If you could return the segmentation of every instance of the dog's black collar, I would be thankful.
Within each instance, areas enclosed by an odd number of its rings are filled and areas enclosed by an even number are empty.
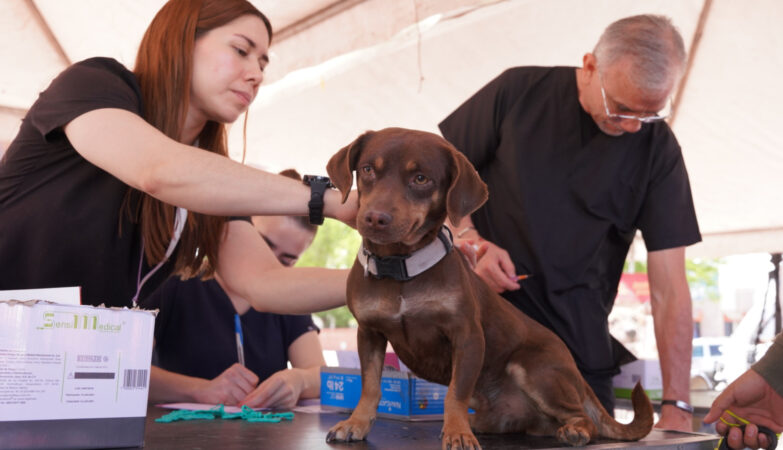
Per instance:
[[[438,238],[426,246],[408,255],[381,257],[372,254],[361,245],[357,256],[358,260],[365,270],[365,277],[368,273],[377,278],[391,278],[398,281],[407,281],[432,267],[451,251],[453,247],[453,238],[450,230],[443,225],[437,236]]]

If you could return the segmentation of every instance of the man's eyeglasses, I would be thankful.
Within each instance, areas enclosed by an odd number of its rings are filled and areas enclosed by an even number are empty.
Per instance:
[[[670,116],[672,109],[672,100],[670,97],[665,108],[656,114],[641,116],[637,115],[621,114],[612,113],[609,109],[605,92],[600,75],[599,76],[599,84],[605,109],[606,116],[611,119],[618,121],[623,120],[635,120],[644,123],[651,123],[664,120]]]

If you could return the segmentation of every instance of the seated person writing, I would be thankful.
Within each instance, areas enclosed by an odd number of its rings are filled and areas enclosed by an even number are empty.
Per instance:
[[[143,307],[160,309],[155,326],[155,346],[159,361],[151,370],[150,403],[187,402],[265,407],[292,408],[300,398],[314,398],[319,396],[320,384],[319,368],[325,364],[317,334],[318,330],[309,315],[281,315],[254,311],[247,301],[225,289],[220,277],[202,282],[198,277],[184,281],[174,276],[144,302]],[[256,216],[251,221],[282,265],[291,267],[313,240],[317,227],[310,225],[306,217]],[[234,315],[239,314],[243,335],[244,366],[240,364],[235,333]],[[296,171],[284,171],[284,175],[298,178]],[[286,369],[289,360],[293,368]]]

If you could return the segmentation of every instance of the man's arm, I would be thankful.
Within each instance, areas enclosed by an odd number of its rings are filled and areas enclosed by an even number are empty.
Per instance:
[[[648,252],[648,271],[654,327],[663,381],[663,399],[678,400],[690,403],[690,379],[693,327],[691,298],[685,272],[685,247]],[[692,415],[673,405],[662,405],[661,416],[655,427],[692,432]]]

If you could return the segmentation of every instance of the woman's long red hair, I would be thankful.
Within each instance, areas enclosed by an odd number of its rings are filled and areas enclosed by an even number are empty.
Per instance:
[[[144,119],[172,139],[180,141],[189,104],[195,41],[203,34],[245,15],[255,15],[265,23],[271,43],[272,29],[268,19],[246,0],[169,0],[156,15],[141,41],[134,70],[141,88]],[[174,271],[185,277],[201,274],[206,278],[213,275],[218,259],[218,250],[226,218],[206,215],[190,212],[176,254]],[[128,196],[128,210],[134,220],[140,221],[145,247],[145,256],[149,264],[155,264],[163,259],[173,233],[175,207],[162,202],[145,193],[132,189]],[[198,138],[198,147],[228,157],[226,124],[208,121]]]

